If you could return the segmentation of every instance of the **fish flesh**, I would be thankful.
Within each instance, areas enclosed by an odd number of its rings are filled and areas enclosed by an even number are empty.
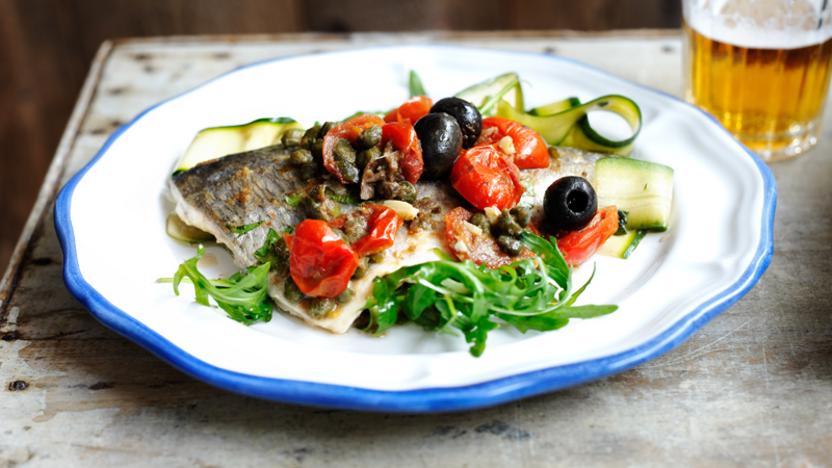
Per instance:
[[[270,229],[280,232],[293,227],[306,217],[303,210],[286,197],[323,181],[307,178],[289,162],[289,153],[281,144],[260,149],[230,155],[198,165],[172,177],[169,187],[176,213],[184,223],[212,234],[218,242],[228,248],[237,264],[242,268],[256,264],[255,251],[262,246]],[[437,250],[445,248],[441,225],[432,229],[410,230],[405,227],[399,231],[392,247],[384,251],[383,261],[372,264],[362,278],[352,280],[350,286],[354,293],[350,300],[323,316],[316,316],[304,306],[290,300],[284,294],[285,281],[290,281],[288,274],[270,273],[269,294],[279,308],[309,323],[336,333],[345,333],[364,309],[375,278],[391,273],[402,267],[438,259]],[[547,187],[556,179],[568,175],[579,175],[591,180],[595,161],[604,156],[568,148],[558,148],[551,151],[553,157],[548,168],[521,171],[521,182],[526,189],[520,203],[533,207],[534,216],[542,216],[540,207]],[[421,181],[416,184],[417,198],[431,201],[437,218],[441,219],[447,211],[466,204],[445,181]],[[339,208],[344,213],[356,207],[342,203]],[[257,224],[242,234],[237,228]]]

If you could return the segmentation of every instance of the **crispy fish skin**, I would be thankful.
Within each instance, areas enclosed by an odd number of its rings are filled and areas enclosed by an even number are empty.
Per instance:
[[[286,195],[304,188],[309,182],[301,178],[289,163],[289,154],[281,144],[242,153],[231,155],[198,165],[189,170],[174,176],[171,181],[170,191],[176,205],[176,213],[185,223],[213,234],[219,242],[229,248],[237,264],[242,267],[256,264],[254,253],[262,245],[270,227],[278,232],[294,226],[302,220],[301,213],[286,202]],[[241,235],[234,232],[234,228],[259,223],[259,227]]]

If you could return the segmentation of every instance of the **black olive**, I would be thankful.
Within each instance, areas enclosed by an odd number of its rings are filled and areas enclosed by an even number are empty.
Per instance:
[[[421,144],[424,166],[423,177],[430,179],[438,179],[444,177],[450,170],[461,150],[462,140],[462,133],[456,120],[448,114],[442,113],[429,113],[418,120],[414,127]]]
[[[545,226],[553,233],[579,230],[588,224],[597,211],[597,199],[595,191],[587,180],[581,177],[569,176],[558,179],[547,188],[544,199]]]
[[[462,148],[468,148],[473,147],[480,135],[482,127],[482,117],[477,108],[468,101],[455,97],[448,97],[440,100],[435,103],[429,112],[443,112],[452,116],[458,123],[462,132],[463,137]]]

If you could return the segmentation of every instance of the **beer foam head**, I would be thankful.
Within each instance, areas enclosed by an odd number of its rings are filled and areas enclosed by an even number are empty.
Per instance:
[[[832,37],[832,21],[830,21],[830,6],[821,0],[691,0],[685,3],[685,19],[689,26],[705,36],[718,41],[742,47],[764,49],[792,49],[814,45],[824,42]]]

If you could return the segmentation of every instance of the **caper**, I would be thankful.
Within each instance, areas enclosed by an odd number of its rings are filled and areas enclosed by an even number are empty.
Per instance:
[[[315,141],[320,130],[320,125],[316,125],[306,130],[301,139],[301,146],[311,150]]]
[[[325,136],[334,125],[334,123],[332,122],[325,122],[320,128],[317,135],[318,138],[321,139]]]
[[[344,224],[344,231],[346,236],[346,240],[351,244],[365,236],[368,228],[368,219],[360,214],[357,215],[348,217]]]
[[[353,274],[352,279],[359,279],[365,276],[369,267],[369,259],[366,257],[362,257],[359,261],[358,266]]]
[[[382,134],[382,130],[380,126],[374,125],[362,131],[359,137],[358,142],[362,148],[369,148],[377,146],[381,142]]]
[[[341,159],[349,162],[354,163],[356,158],[355,151],[351,145],[350,145],[349,141],[343,138],[339,138],[336,142],[334,146],[333,151],[336,160]]]
[[[377,146],[373,146],[358,153],[356,161],[357,166],[362,169],[370,162],[380,157],[381,155],[381,150]]]
[[[335,300],[327,298],[317,298],[310,301],[308,312],[314,317],[322,317],[334,310],[338,306]]]
[[[480,228],[484,232],[489,232],[490,228],[490,224],[487,217],[482,213],[475,213],[468,222]]]
[[[322,201],[317,201],[310,196],[303,198],[301,203],[301,207],[306,218],[323,220],[327,221],[337,217],[340,213],[340,209],[338,205],[330,200],[326,199]]]
[[[304,148],[298,148],[290,153],[290,160],[292,164],[300,166],[310,164],[314,161],[312,154],[308,149]]]
[[[284,295],[288,301],[295,303],[299,302],[304,296],[297,286],[291,278],[287,278],[284,283]]]
[[[336,298],[337,302],[343,304],[349,302],[352,298],[354,294],[352,290],[348,289],[346,289]]]
[[[315,139],[312,143],[309,149],[310,149],[316,161],[320,162],[322,159],[322,155],[323,139]]]
[[[382,263],[384,260],[385,256],[383,252],[377,252],[377,253],[370,255],[369,259],[370,263],[376,264],[378,263]]]
[[[336,166],[343,179],[347,183],[357,183],[359,180],[359,173],[358,169],[355,164],[346,160],[342,159],[336,159]]]
[[[513,218],[508,210],[503,210],[499,216],[494,226],[497,235],[506,235],[516,237],[522,233],[523,229]]]
[[[510,214],[514,217],[515,221],[522,227],[526,227],[529,225],[531,218],[531,211],[528,207],[524,206],[517,206],[510,210]]]
[[[522,243],[517,239],[513,237],[506,235],[501,235],[497,237],[497,242],[501,249],[506,253],[512,256],[517,256],[520,252],[522,247]]]
[[[395,198],[403,201],[410,202],[415,202],[417,194],[416,187],[408,181],[401,181],[399,184],[398,191],[396,194]]]
[[[292,128],[283,133],[282,138],[282,144],[286,147],[292,147],[300,145],[303,136],[305,132],[301,129],[297,128]]]
[[[270,252],[266,255],[265,260],[270,261],[270,271],[279,275],[284,275],[288,272],[289,264],[289,251],[284,239],[280,236],[274,244]],[[287,280],[288,282],[292,282],[291,280]]]
[[[399,191],[399,183],[394,181],[382,181],[377,187],[378,193],[381,198],[388,199],[393,199]]]

